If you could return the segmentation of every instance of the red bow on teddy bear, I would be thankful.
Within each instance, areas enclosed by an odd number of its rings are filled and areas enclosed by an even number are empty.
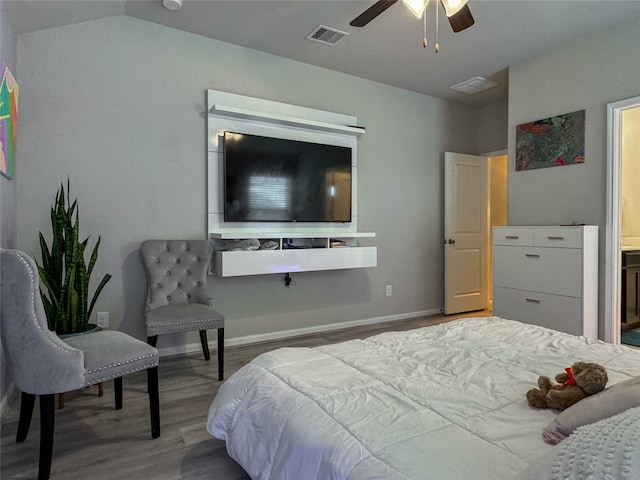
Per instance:
[[[566,372],[568,376],[567,380],[563,383],[566,385],[576,385],[576,381],[573,374],[571,367],[567,367],[569,368],[565,368],[565,372]]]

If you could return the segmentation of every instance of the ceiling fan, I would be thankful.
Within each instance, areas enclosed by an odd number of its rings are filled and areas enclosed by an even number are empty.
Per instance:
[[[467,4],[467,0],[436,0],[436,8],[438,3],[442,3],[451,26],[454,32],[460,32],[472,26],[475,22]],[[369,23],[397,2],[399,0],[379,0],[357,17],[349,23],[355,27],[363,27]],[[422,17],[430,0],[402,0],[405,4],[418,18]],[[425,38],[424,45],[426,48],[426,14],[425,17]],[[439,49],[436,43],[436,51]]]

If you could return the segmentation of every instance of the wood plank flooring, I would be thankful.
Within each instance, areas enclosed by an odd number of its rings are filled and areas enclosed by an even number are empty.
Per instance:
[[[160,364],[161,437],[151,440],[148,400],[146,393],[146,373],[142,372],[123,377],[124,405],[122,410],[114,411],[113,382],[104,383],[104,397],[98,397],[96,387],[66,394],[64,410],[56,410],[54,447],[51,479],[78,480],[134,479],[139,480],[205,479],[226,480],[245,480],[250,477],[227,455],[224,442],[211,437],[205,428],[209,406],[221,383],[217,381],[217,365],[214,354],[210,362],[203,361],[202,352],[162,358]],[[225,379],[261,353],[282,347],[311,347],[374,335],[384,331],[403,330],[432,325],[468,316],[488,316],[491,312],[481,311],[462,315],[425,317],[366,326],[225,349]],[[39,416],[37,402],[29,434],[25,442],[19,444],[15,442],[19,410],[19,395],[14,395],[3,415],[0,436],[0,476],[3,480],[16,479],[33,479],[37,477],[39,441]]]

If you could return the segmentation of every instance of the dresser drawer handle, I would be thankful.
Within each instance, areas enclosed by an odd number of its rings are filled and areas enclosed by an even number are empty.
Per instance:
[[[540,258],[540,255],[538,254],[525,254],[526,257],[531,258]]]
[[[547,238],[550,240],[563,240],[566,239],[562,236],[548,236]]]
[[[540,300],[536,299],[529,298],[525,298],[525,301],[529,303],[533,303],[538,304],[540,303]]]
[[[519,239],[519,236],[515,235],[508,235],[504,237],[507,239]]]

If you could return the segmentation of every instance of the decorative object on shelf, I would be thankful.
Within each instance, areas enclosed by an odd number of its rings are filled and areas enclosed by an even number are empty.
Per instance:
[[[578,111],[518,125],[516,129],[516,171],[585,163],[585,110]]]
[[[81,243],[79,239],[79,208],[76,198],[72,203],[70,199],[70,185],[68,179],[66,195],[62,182],[56,195],[55,202],[51,209],[51,220],[53,237],[50,250],[42,233],[39,234],[42,260],[42,265],[38,264],[39,276],[46,291],[40,291],[49,327],[60,336],[87,331],[90,317],[96,301],[111,275],[105,274],[96,289],[89,304],[89,285],[92,272],[97,259],[101,238],[99,237],[92,251],[88,265],[85,262],[84,253],[90,237],[85,238]]]
[[[275,240],[269,239],[261,239],[263,240],[259,240],[260,245],[259,249],[262,250],[275,250],[279,248],[279,242]]]
[[[254,238],[248,238],[250,239],[232,240],[225,241],[223,245],[218,249],[229,251],[245,251],[258,250],[260,247],[260,243],[258,239]]]
[[[5,69],[0,87],[0,172],[8,178],[13,180],[15,169],[15,153],[17,133],[18,109],[18,97],[19,89],[16,81],[7,66]]]

